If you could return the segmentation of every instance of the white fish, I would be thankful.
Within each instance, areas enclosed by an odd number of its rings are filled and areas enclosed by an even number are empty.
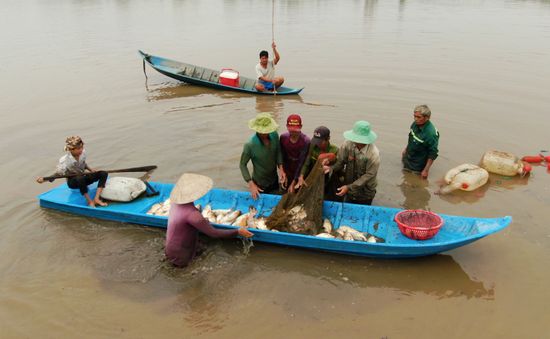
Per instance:
[[[258,218],[257,220],[256,218],[254,225],[255,223],[255,228],[263,230],[268,230],[265,220],[265,218]]]
[[[340,230],[340,232],[344,232],[353,238],[353,240],[360,241],[367,241],[367,237],[357,230],[351,227],[347,226],[340,226],[338,230]]]
[[[211,211],[216,215],[216,217],[220,216],[224,216],[232,211],[232,209],[216,209]]]
[[[238,218],[241,213],[241,211],[240,210],[236,210],[234,211],[229,213],[224,216],[219,223],[224,224],[230,225]]]
[[[153,205],[152,206],[148,211],[147,214],[152,214],[154,215],[162,206],[162,204],[161,203],[157,203]]]
[[[334,236],[328,233],[319,233],[321,234],[317,234],[316,237],[325,238],[335,238]]]
[[[349,226],[342,225],[338,228],[337,232],[339,230],[347,233],[348,232],[356,232],[358,231],[353,228]]]
[[[296,205],[298,206],[294,206],[289,212],[289,214],[293,215],[298,214],[302,209],[303,211],[303,205]]]
[[[204,218],[208,218],[208,216],[212,210],[210,204],[209,204],[205,206],[201,213]]]
[[[376,243],[377,241],[375,237],[374,236],[370,236],[369,238],[368,236],[367,242],[372,243]]]
[[[247,220],[248,222],[249,213],[244,213],[246,214],[242,214],[236,218],[232,225],[235,226],[242,227],[246,227],[248,223]]]
[[[354,239],[352,235],[348,232],[347,231],[344,235],[343,239],[346,240],[350,241],[354,241]]]
[[[216,222],[216,217],[212,210],[210,205],[208,204],[203,210],[201,214],[202,214],[203,217],[209,221],[209,222],[214,223]]]
[[[322,229],[323,227],[324,232],[329,234],[331,233],[333,228],[332,224],[329,219],[324,219]]]
[[[246,226],[250,228],[257,228],[255,224],[255,220],[254,218],[258,211],[257,210],[257,209],[252,206],[250,206],[247,220],[247,224]]]
[[[336,233],[336,237],[342,239],[344,238],[344,236],[347,232],[342,227],[341,225],[340,228],[339,228],[335,231]]]

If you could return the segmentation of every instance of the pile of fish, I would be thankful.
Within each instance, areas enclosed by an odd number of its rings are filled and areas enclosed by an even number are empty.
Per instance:
[[[266,224],[266,218],[262,217],[256,217],[258,211],[251,205],[247,213],[243,213],[239,210],[229,209],[213,209],[209,203],[201,210],[201,205],[195,205],[205,219],[212,223],[265,230],[270,230]],[[329,219],[324,219],[321,233],[317,234],[316,237],[327,238],[335,238],[350,241],[360,241],[374,243],[385,242],[385,240],[368,233],[359,231],[349,226],[342,225],[335,230]],[[296,228],[300,227],[300,222],[304,220],[306,215],[302,205],[297,205],[288,212],[290,216],[289,221],[291,228]],[[165,201],[155,204],[150,208],[147,214],[162,216],[168,216],[170,207],[170,198]],[[276,229],[270,229],[274,232],[278,232]]]
[[[303,204],[295,206],[288,211],[288,219],[287,219],[290,232],[301,233],[312,233],[306,231],[310,230],[314,230],[316,233],[315,224],[311,220],[307,220],[307,213],[305,209]]]
[[[247,213],[243,213],[239,210],[227,209],[212,209],[210,205],[206,205],[201,213],[205,219],[212,223],[229,225],[241,227],[245,227],[266,230],[268,230],[265,220],[263,217],[256,218],[257,210],[252,206],[249,207],[249,211]]]
[[[327,238],[335,238],[350,241],[362,241],[372,243],[378,243],[385,242],[384,238],[380,238],[373,235],[365,232],[361,232],[349,226],[341,225],[338,229],[334,230],[333,226],[329,219],[324,219],[321,233],[317,234],[316,237]]]
[[[152,206],[147,212],[147,214],[155,215],[160,216],[167,216],[169,215],[170,205],[170,199],[168,199],[163,202],[157,203]]]

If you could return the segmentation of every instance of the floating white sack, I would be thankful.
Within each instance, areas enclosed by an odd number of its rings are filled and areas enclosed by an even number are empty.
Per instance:
[[[472,191],[486,184],[490,174],[484,169],[478,166],[471,164],[462,164],[452,169],[447,172],[444,179],[447,186],[441,188],[440,193],[446,194],[458,189],[465,191]]]
[[[101,193],[101,197],[105,199],[113,201],[126,202],[132,201],[145,191],[146,187],[145,183],[141,180],[136,178],[122,177],[110,177],[108,180],[104,189]]]

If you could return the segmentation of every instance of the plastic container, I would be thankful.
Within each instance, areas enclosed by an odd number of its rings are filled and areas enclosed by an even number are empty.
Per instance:
[[[220,84],[228,86],[237,87],[239,86],[239,72],[232,69],[224,68],[221,72],[219,77],[220,81]]]
[[[492,173],[498,174],[506,176],[514,176],[518,174],[524,175],[528,172],[524,170],[524,165],[522,161],[516,156],[510,153],[492,150],[493,151],[487,151],[483,156],[481,160],[481,167]]]
[[[448,171],[443,179],[447,185],[441,188],[440,193],[445,194],[458,189],[465,191],[472,191],[486,184],[489,178],[489,173],[484,169],[478,166],[471,164],[463,164]]]
[[[435,213],[423,210],[404,210],[396,214],[394,218],[402,234],[414,240],[426,240],[431,238],[437,234],[443,225],[443,221],[441,217]]]
[[[530,163],[541,163],[543,160],[544,162],[544,157],[540,155],[535,155],[537,156],[525,156],[520,160]]]

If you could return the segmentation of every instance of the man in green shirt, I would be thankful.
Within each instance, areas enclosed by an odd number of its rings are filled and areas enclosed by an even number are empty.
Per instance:
[[[377,174],[380,164],[379,149],[373,144],[377,137],[376,133],[371,130],[370,124],[366,121],[357,121],[352,130],[344,132],[345,143],[340,148],[337,155],[336,162],[333,166],[329,166],[327,160],[323,162],[325,173],[332,172],[344,171],[344,178],[343,185],[337,189],[336,195],[343,198],[348,202],[362,204],[371,205],[376,193],[377,183]]]
[[[439,133],[434,125],[430,122],[431,112],[427,105],[417,105],[414,110],[414,121],[411,126],[408,138],[408,143],[402,154],[402,160],[405,169],[415,172],[419,172],[422,178],[427,178],[431,167],[438,154],[438,149]]]
[[[256,199],[260,196],[260,192],[271,193],[278,192],[278,182],[286,182],[286,176],[282,166],[282,155],[280,149],[278,132],[276,132],[278,125],[269,113],[260,113],[253,119],[249,121],[249,128],[256,132],[244,145],[240,161],[240,168],[243,178],[248,184],[249,190],[253,198]],[[252,161],[253,172],[251,176],[247,166],[249,161]]]

